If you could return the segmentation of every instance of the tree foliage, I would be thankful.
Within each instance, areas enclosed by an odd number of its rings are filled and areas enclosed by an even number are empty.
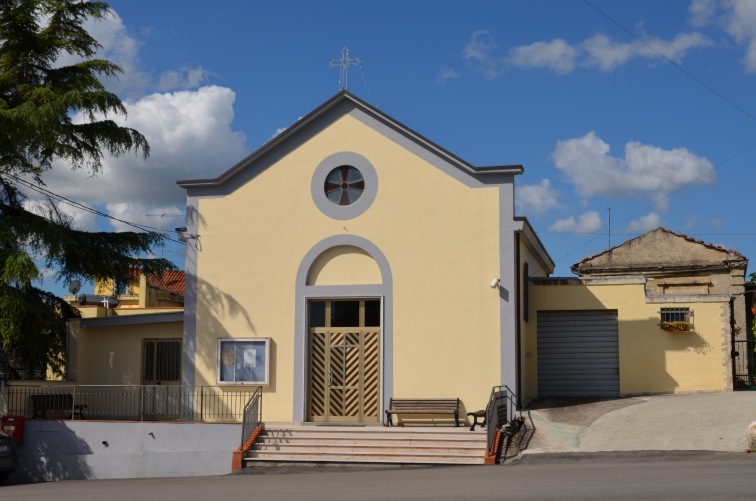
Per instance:
[[[58,211],[51,199],[43,212],[30,210],[22,186],[27,183],[43,186],[46,172],[62,164],[97,174],[106,155],[118,156],[132,151],[148,158],[149,146],[144,136],[134,129],[117,125],[110,117],[127,114],[118,96],[106,90],[100,78],[118,76],[122,70],[112,62],[94,58],[100,45],[83,27],[85,20],[103,18],[110,12],[106,3],[75,0],[0,0],[0,178],[0,347],[6,356],[28,366],[50,365],[60,370],[60,356],[65,346],[65,320],[77,314],[64,301],[34,286],[41,277],[38,261],[57,272],[58,280],[90,279],[95,280],[110,278],[126,284],[132,270],[140,267],[147,273],[159,273],[173,266],[166,260],[144,258],[153,247],[162,245],[163,237],[155,233],[134,233],[83,232],[72,227],[71,220]],[[63,57],[80,61],[69,65],[59,64]]]

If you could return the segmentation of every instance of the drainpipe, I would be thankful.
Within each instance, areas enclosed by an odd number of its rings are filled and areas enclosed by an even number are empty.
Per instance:
[[[515,320],[516,336],[515,340],[516,362],[516,384],[517,400],[516,405],[519,410],[522,404],[522,385],[521,362],[522,349],[521,348],[521,319],[522,315],[521,306],[522,308],[521,295],[523,292],[522,281],[520,243],[521,235],[518,231],[515,235],[515,310],[516,316]]]
[[[740,356],[736,350],[735,337],[735,318],[734,313],[735,297],[731,296],[729,301],[730,311],[730,332],[731,354],[731,374],[730,391],[734,391],[735,389],[736,362],[736,357]]]

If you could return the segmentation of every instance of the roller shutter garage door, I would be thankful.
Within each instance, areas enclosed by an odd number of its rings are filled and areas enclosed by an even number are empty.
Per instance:
[[[617,310],[539,311],[537,319],[538,351],[538,385],[540,397],[608,397],[619,396],[619,366]]]

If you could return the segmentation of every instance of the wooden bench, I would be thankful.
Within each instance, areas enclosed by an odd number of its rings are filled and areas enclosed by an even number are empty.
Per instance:
[[[445,399],[421,399],[391,398],[389,407],[386,411],[388,426],[393,426],[392,416],[396,414],[403,415],[424,415],[453,414],[455,426],[459,427],[459,410],[460,402],[459,398]]]
[[[88,406],[79,404],[74,406],[73,399],[73,395],[68,393],[62,393],[60,394],[41,394],[31,395],[30,398],[32,399],[34,410],[33,418],[40,417],[47,419],[47,412],[62,412],[71,413],[72,418],[78,415],[81,419],[85,419],[82,410]]]

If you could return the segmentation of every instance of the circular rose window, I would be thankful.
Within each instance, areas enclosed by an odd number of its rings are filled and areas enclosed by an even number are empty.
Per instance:
[[[326,178],[324,187],[326,196],[332,203],[342,206],[348,206],[359,200],[363,193],[365,188],[365,182],[362,174],[357,168],[346,165],[342,165],[330,171]]]
[[[311,196],[316,207],[323,214],[333,219],[346,221],[358,217],[371,207],[376,197],[378,186],[378,178],[374,166],[363,156],[353,152],[343,151],[331,154],[322,160],[314,170],[310,183]]]

